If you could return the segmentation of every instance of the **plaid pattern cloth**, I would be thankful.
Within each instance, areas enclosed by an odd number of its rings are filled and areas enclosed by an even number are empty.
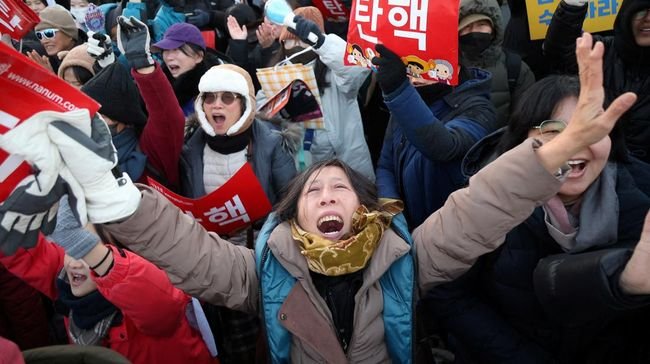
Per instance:
[[[319,105],[322,105],[318,88],[312,67],[299,64],[284,64],[271,67],[257,69],[257,76],[263,90],[267,98],[271,98],[294,80],[299,79],[305,82],[315,97]],[[322,117],[315,119],[304,121],[304,127],[308,129],[324,129],[324,122]]]

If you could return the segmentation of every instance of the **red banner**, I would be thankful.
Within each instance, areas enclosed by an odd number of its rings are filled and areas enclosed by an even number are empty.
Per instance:
[[[0,34],[9,34],[14,39],[20,39],[32,29],[40,22],[39,16],[35,13],[21,0],[0,0]]]
[[[0,90],[4,90],[0,99],[0,134],[3,134],[34,114],[41,111],[49,110],[62,112],[84,108],[88,109],[91,115],[95,114],[99,108],[99,104],[55,75],[18,52],[0,41]],[[30,173],[31,168],[20,159],[15,156],[10,156],[0,148],[0,201],[4,201],[14,188],[16,184]]]
[[[172,192],[153,179],[148,178],[148,184],[162,194],[171,202],[204,226],[208,231],[212,231],[218,234],[230,234],[237,231],[266,216],[271,210],[271,205],[250,164],[246,163],[222,186],[208,195],[198,199],[192,199],[181,196]]]
[[[312,3],[315,7],[319,9],[322,14],[325,21],[334,22],[346,22],[349,18],[350,12],[348,8],[344,5],[342,1],[338,0],[313,0]]]
[[[351,15],[348,31],[348,45],[344,61],[348,65],[357,65],[370,68],[374,67],[370,61],[375,55],[375,44],[381,43],[400,56],[405,64],[405,70],[410,77],[427,79],[454,85],[458,85],[458,22],[459,0],[353,0]]]

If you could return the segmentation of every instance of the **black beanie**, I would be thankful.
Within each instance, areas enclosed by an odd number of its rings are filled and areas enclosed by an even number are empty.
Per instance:
[[[141,130],[146,123],[147,117],[141,106],[141,98],[138,90],[127,69],[118,60],[99,72],[84,85],[81,90],[96,101],[101,104],[100,113],[107,116],[115,121],[134,126],[137,130]]]

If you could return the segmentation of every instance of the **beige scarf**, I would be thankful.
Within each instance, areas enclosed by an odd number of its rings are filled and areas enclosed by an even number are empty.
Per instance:
[[[372,256],[384,232],[390,225],[392,218],[403,210],[403,204],[401,200],[385,199],[380,199],[380,210],[370,211],[362,204],[355,212],[352,219],[351,237],[335,242],[312,233],[307,232],[300,228],[295,219],[291,219],[292,237],[298,241],[302,249],[301,253],[307,258],[309,269],[313,272],[329,276],[337,276],[355,272],[364,268]]]

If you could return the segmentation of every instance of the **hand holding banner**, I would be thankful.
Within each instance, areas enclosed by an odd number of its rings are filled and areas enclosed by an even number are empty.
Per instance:
[[[59,111],[70,111],[84,108],[90,110],[90,115],[94,115],[99,108],[99,104],[64,81],[33,62],[4,43],[0,43],[0,89],[12,91],[4,92],[0,100],[0,135],[5,133],[38,112],[46,110]],[[31,167],[15,156],[9,155],[0,148],[0,202],[5,200],[18,183],[24,178],[31,173]]]
[[[371,61],[376,55],[374,50],[376,44],[381,43],[399,55],[405,65],[405,70],[411,77],[427,79],[454,85],[458,84],[458,22],[459,0],[353,0],[350,22],[348,30],[348,45],[344,61],[345,65],[356,65],[373,68]]]

